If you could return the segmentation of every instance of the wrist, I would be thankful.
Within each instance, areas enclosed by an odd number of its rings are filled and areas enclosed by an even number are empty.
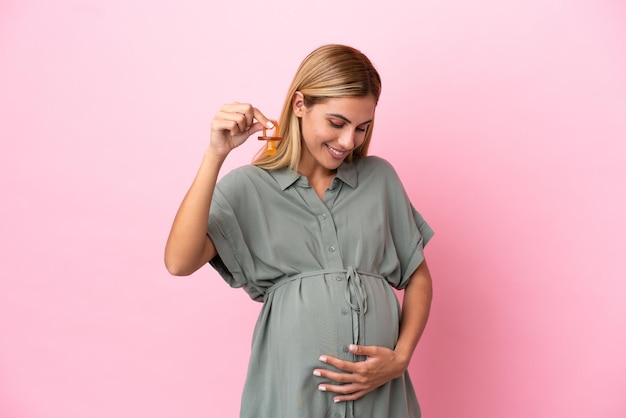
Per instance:
[[[215,149],[211,146],[209,146],[205,152],[204,158],[210,162],[216,163],[220,165],[224,162],[227,157],[229,153],[229,151],[224,152]]]
[[[394,349],[394,353],[396,360],[403,368],[405,371],[408,367],[412,356],[412,352],[409,350],[404,349],[401,347],[396,347],[396,349]]]

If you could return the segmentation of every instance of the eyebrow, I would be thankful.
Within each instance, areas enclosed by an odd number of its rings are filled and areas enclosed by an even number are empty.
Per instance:
[[[335,117],[344,121],[349,124],[353,123],[349,120],[349,119],[344,116],[340,114],[330,113],[328,113],[327,116],[330,116]],[[369,120],[358,125],[358,126],[370,123],[372,121],[371,119]]]

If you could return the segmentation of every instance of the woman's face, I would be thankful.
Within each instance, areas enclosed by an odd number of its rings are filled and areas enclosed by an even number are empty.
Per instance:
[[[364,142],[366,130],[374,117],[376,102],[373,96],[341,98],[332,98],[308,107],[304,103],[301,93],[297,92],[293,102],[295,115],[301,119],[302,149],[299,170],[304,174],[310,173],[316,170],[323,169],[330,171],[334,171],[352,151]]]

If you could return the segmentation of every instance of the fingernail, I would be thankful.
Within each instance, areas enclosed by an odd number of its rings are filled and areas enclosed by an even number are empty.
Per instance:
[[[319,357],[319,361],[324,362],[324,364],[327,360],[327,357],[323,355]]]
[[[318,370],[314,370],[313,373],[313,375],[317,376],[321,376],[321,372]]]
[[[334,403],[337,403],[341,401],[340,399],[336,398],[333,399]]]
[[[326,391],[326,387],[321,385],[317,387],[319,388],[318,389],[321,391]]]
[[[269,128],[273,128],[274,126],[274,124],[273,123],[268,121],[266,124],[267,127]]]
[[[353,344],[351,344],[348,346],[349,350],[349,351],[353,352],[357,350],[357,346]]]

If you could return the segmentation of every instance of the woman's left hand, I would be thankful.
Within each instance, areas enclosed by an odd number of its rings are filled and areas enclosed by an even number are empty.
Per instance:
[[[401,376],[408,366],[408,360],[402,358],[389,348],[376,346],[363,346],[350,344],[349,351],[354,354],[367,357],[365,361],[355,362],[342,360],[329,356],[321,356],[320,361],[343,371],[339,372],[319,368],[315,369],[313,374],[341,384],[322,383],[318,386],[319,390],[340,394],[334,398],[334,402],[356,400],[393,379]]]

